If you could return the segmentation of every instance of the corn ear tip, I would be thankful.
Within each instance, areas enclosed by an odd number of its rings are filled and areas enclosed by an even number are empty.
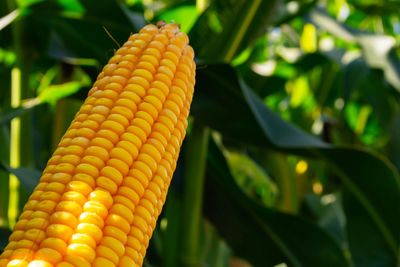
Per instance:
[[[176,34],[180,31],[181,27],[181,24],[178,24],[173,21],[175,20],[171,20],[170,23],[167,23],[163,20],[161,20],[157,22],[156,26],[160,29],[164,27],[168,27],[169,26],[173,33]]]
[[[166,25],[166,22],[163,20],[159,20],[161,21],[158,21],[156,25],[159,29]]]

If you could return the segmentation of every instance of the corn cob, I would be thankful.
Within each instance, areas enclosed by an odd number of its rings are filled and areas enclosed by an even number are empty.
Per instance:
[[[147,247],[163,205],[185,133],[195,79],[194,51],[188,44],[188,37],[179,31],[179,25],[160,23],[156,26],[147,24],[138,34],[134,34],[115,54],[99,75],[82,106],[49,161],[37,186],[27,202],[9,239],[9,243],[0,257],[0,267],[13,266],[44,267],[51,266],[62,267],[111,266],[142,266]]]

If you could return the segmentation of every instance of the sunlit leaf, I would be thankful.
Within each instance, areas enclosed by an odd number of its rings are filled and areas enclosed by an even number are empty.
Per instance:
[[[307,53],[311,53],[316,52],[317,48],[317,34],[315,26],[312,24],[305,24],[303,30],[300,41],[303,51]]]
[[[290,105],[293,107],[297,107],[302,104],[309,95],[310,91],[307,76],[301,76],[295,80],[292,86],[291,90],[291,94]]]
[[[319,227],[296,216],[289,215],[265,208],[248,198],[235,183],[234,179],[231,175],[222,153],[217,147],[214,142],[210,142],[208,164],[209,168],[206,185],[206,202],[204,206],[205,212],[220,233],[227,241],[233,249],[236,255],[246,259],[255,266],[265,267],[272,266],[285,261],[290,266],[349,266],[342,251],[332,238]]]
[[[64,98],[73,94],[80,90],[82,88],[83,84],[80,82],[73,81],[58,85],[52,85],[43,90],[38,96],[40,103],[44,103],[46,102],[50,103],[54,103],[59,99]]]
[[[375,243],[374,249],[387,258],[393,263],[397,262],[397,252],[399,244],[400,230],[400,206],[395,203],[400,203],[400,186],[398,174],[393,167],[386,159],[371,152],[357,147],[333,147],[305,133],[293,125],[283,120],[276,114],[268,109],[260,99],[253,94],[245,84],[237,82],[235,72],[227,66],[219,65],[208,65],[208,67],[198,71],[197,88],[192,110],[195,118],[221,132],[225,138],[233,138],[241,142],[252,145],[264,146],[286,152],[296,153],[300,155],[317,156],[331,165],[336,171],[347,189],[353,197],[344,201],[344,206],[360,205],[363,209],[364,219],[373,222],[374,235],[381,240]],[[349,243],[353,250],[360,249],[357,243]],[[356,227],[361,221],[356,220],[351,222],[351,227]],[[364,251],[364,257],[374,257]],[[236,120],[227,120],[226,117],[234,117]]]

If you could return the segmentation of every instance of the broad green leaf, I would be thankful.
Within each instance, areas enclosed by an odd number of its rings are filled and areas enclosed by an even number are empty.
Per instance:
[[[209,65],[205,68],[198,70],[195,96],[192,110],[195,118],[221,132],[225,138],[231,138],[247,144],[267,147],[300,155],[320,158],[327,162],[338,174],[346,188],[354,198],[344,201],[344,208],[359,204],[364,210],[365,220],[372,221],[375,231],[374,235],[381,240],[373,243],[374,249],[394,263],[398,261],[397,255],[399,246],[400,226],[400,183],[398,174],[391,164],[383,157],[365,149],[357,147],[333,147],[305,133],[293,125],[285,121],[266,107],[264,103],[242,82],[238,82],[238,78],[232,68],[222,65]],[[353,251],[357,250],[367,259],[376,255],[371,255],[356,243],[349,243]],[[356,227],[361,221],[357,220],[347,224]],[[236,118],[232,121],[225,118]],[[351,219],[351,214],[345,214]],[[372,257],[371,261],[375,261]]]
[[[398,174],[387,160],[369,151],[354,147],[330,147],[325,144],[314,145],[310,143],[296,142],[300,140],[299,135],[306,137],[304,133],[295,131],[289,124],[284,128],[285,122],[278,117],[276,117],[266,110],[262,103],[242,84],[242,89],[245,96],[253,111],[258,117],[258,122],[263,125],[264,133],[277,144],[281,138],[278,133],[282,131],[287,133],[290,140],[296,140],[295,144],[291,144],[287,149],[294,152],[301,153],[308,151],[315,155],[325,159],[338,173],[347,189],[354,197],[355,202],[344,201],[344,206],[350,206],[357,202],[363,206],[365,210],[365,214],[369,215],[366,219],[373,221],[375,225],[376,235],[382,239],[381,243],[385,243],[385,246],[379,246],[377,241],[375,244],[375,249],[388,258],[391,258],[392,263],[397,262],[397,251],[399,246],[400,228],[399,224],[400,220],[400,206],[394,203],[400,203],[400,183]],[[360,251],[365,257],[372,256],[365,251]],[[349,243],[355,249],[361,249],[354,243]],[[380,177],[380,182],[376,181],[376,177]],[[279,144],[281,149],[286,147]],[[391,214],[395,210],[395,217]],[[352,221],[353,225],[358,223]]]
[[[386,248],[386,250],[391,250],[387,243],[382,239],[375,223],[372,219],[366,212],[361,203],[347,190],[344,193],[344,203],[345,201],[344,209],[346,216],[346,236],[348,241],[352,259],[355,266],[359,267],[370,266],[396,266],[397,264],[395,259],[390,254],[386,253],[381,249],[376,249],[377,247]],[[365,237],[367,235],[369,240],[373,240],[373,242],[366,241]],[[382,190],[380,187],[375,190]]]
[[[347,236],[346,237],[345,226],[346,220],[344,212],[342,208],[342,193],[330,193],[328,194],[319,195],[311,194],[307,194],[305,198],[305,203],[312,213],[314,217],[318,220],[318,224],[322,227],[333,236],[342,247],[348,247]]]
[[[26,190],[28,193],[32,193],[34,189],[38,183],[41,176],[41,172],[35,169],[30,168],[26,167],[13,168],[8,165],[4,163],[0,163],[0,167],[10,173],[14,174],[19,180],[21,184]]]
[[[350,266],[340,248],[329,235],[316,225],[300,218],[301,217],[281,213],[267,208],[248,198],[239,188],[231,174],[222,153],[214,142],[210,142],[208,160],[208,172],[205,195],[206,195],[204,208],[206,216],[213,222],[219,232],[234,250],[235,255],[245,258],[256,267],[264,267],[273,266],[285,261],[289,266]]]
[[[190,33],[191,44],[197,53],[197,57],[208,62],[229,62],[237,55],[264,30],[268,22],[270,22],[275,7],[278,1],[274,0],[241,0],[231,1],[225,0],[223,1],[213,1],[203,14],[201,15]]]

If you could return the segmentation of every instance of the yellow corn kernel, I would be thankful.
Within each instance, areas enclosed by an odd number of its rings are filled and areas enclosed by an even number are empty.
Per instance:
[[[40,260],[34,260],[29,263],[28,267],[53,267],[53,264],[49,263],[48,261]]]
[[[97,248],[96,253],[99,257],[102,257],[110,261],[115,265],[118,264],[119,260],[118,255],[112,249],[107,246],[101,245],[100,244]]]
[[[107,259],[100,256],[96,258],[93,264],[93,267],[102,267],[107,266],[112,267],[116,266],[115,263]],[[131,265],[126,265],[129,266]]]
[[[68,255],[64,257],[65,262],[67,262],[73,264],[74,266],[85,267],[91,267],[91,264],[83,258],[79,256],[72,255]]]
[[[96,242],[92,237],[87,234],[81,234],[77,233],[73,235],[70,241],[72,243],[86,244],[87,245],[93,248],[97,247],[96,246]]]
[[[57,250],[50,248],[40,248],[36,253],[34,257],[35,260],[45,261],[49,263],[54,264],[62,260],[62,254],[57,251]]]
[[[85,244],[73,243],[68,246],[67,253],[68,255],[72,255],[79,256],[85,259],[89,262],[92,262],[95,258],[96,255],[94,249],[91,247]]]
[[[68,244],[64,241],[58,238],[53,238],[49,237],[51,238],[47,238],[41,242],[40,247],[43,248],[52,248],[59,252],[61,254],[63,254],[66,249],[67,245]]]
[[[7,246],[0,258],[0,266],[46,266],[67,267],[114,266],[141,266],[150,239],[165,199],[185,133],[194,84],[195,68],[193,49],[188,45],[188,37],[179,31],[178,25],[161,23],[157,25],[147,25],[137,34],[133,34],[129,39],[115,54],[99,75],[81,108],[50,159],[36,188],[26,204]]]
[[[46,235],[49,237],[59,238],[65,241],[65,242],[69,242],[68,241],[74,232],[74,230],[70,227],[66,225],[62,224],[51,224],[46,230]]]
[[[101,239],[103,234],[101,229],[96,225],[94,224],[84,223],[80,223],[77,227],[77,228],[76,232],[79,233],[83,234],[87,234],[93,238],[96,242],[96,243],[100,242]]]
[[[62,262],[58,264],[57,263],[56,267],[76,267],[72,264],[67,262]]]

